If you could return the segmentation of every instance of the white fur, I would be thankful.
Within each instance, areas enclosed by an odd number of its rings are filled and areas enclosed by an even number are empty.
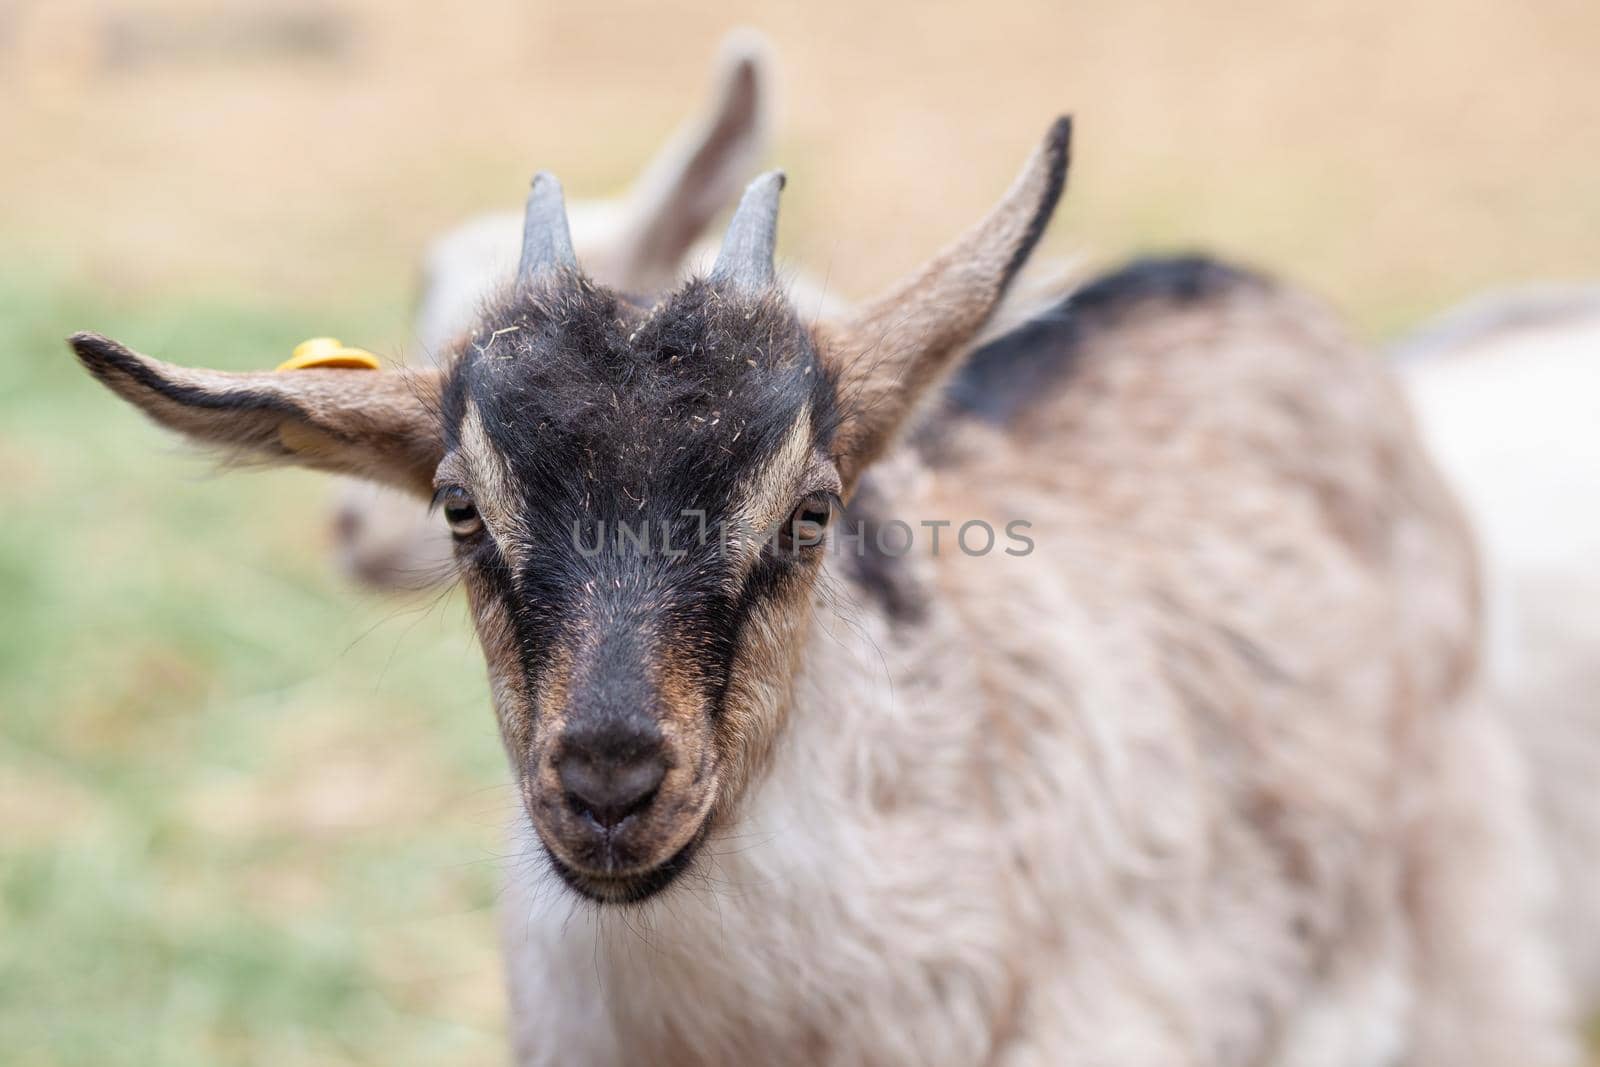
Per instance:
[[[1402,348],[1398,365],[1429,445],[1470,512],[1484,552],[1490,597],[1491,673],[1495,693],[1513,733],[1531,759],[1533,788],[1558,877],[1560,942],[1588,1003],[1600,1007],[1600,289],[1532,290],[1481,301],[1447,317]]]

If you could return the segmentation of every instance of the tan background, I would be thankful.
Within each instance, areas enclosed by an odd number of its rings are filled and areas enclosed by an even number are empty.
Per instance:
[[[1505,281],[1600,274],[1600,7],[1590,0],[1312,0],[808,3],[749,5],[662,3],[405,5],[380,1],[108,4],[12,1],[6,18],[1,128],[11,150],[0,174],[0,240],[76,273],[151,290],[194,284],[324,294],[363,286],[404,287],[423,237],[476,208],[513,204],[535,166],[557,170],[575,196],[615,190],[702,94],[718,35],[741,21],[764,29],[777,46],[782,99],[775,161],[791,170],[784,249],[852,293],[882,282],[983,210],[1055,111],[1072,110],[1080,130],[1069,203],[1052,237],[1054,248],[1111,256],[1130,248],[1204,245],[1258,261],[1307,281],[1349,308],[1372,331],[1388,331],[1477,288]]]

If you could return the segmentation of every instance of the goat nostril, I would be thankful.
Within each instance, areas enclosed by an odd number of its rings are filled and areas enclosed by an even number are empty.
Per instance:
[[[624,761],[598,760],[579,753],[568,753],[558,765],[558,775],[569,804],[579,813],[588,815],[606,829],[613,828],[629,816],[645,808],[653,798],[666,772],[665,760],[658,754],[643,755]]]

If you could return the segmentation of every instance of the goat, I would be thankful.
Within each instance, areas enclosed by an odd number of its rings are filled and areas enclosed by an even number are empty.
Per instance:
[[[720,49],[709,108],[674,134],[623,198],[573,203],[569,214],[574,244],[591,278],[632,294],[658,294],[678,280],[686,261],[707,259],[710,252],[695,245],[711,220],[733,200],[761,157],[767,138],[771,74],[768,46],[759,35],[745,29],[728,35]],[[337,491],[332,526],[336,560],[344,574],[369,587],[382,590],[420,589],[446,580],[453,569],[450,537],[440,521],[408,496],[369,482],[351,481]],[[430,360],[441,356],[471,326],[483,303],[512,277],[520,248],[521,213],[492,212],[467,220],[431,241],[422,264],[422,283],[414,326],[416,344]]]
[[[234,374],[174,367],[87,332],[70,341],[89,373],[161,424],[222,452],[372,478],[437,502],[451,530],[521,803],[504,926],[518,1062],[1112,1065],[1556,1065],[1574,1055],[1548,939],[1538,926],[1529,825],[1514,759],[1480,689],[1475,556],[1461,516],[1420,448],[1395,383],[1316,303],[1264,277],[1197,261],[1138,265],[1083,289],[1066,308],[955,368],[1043,234],[1064,183],[1071,125],[1061,119],[985,219],[882,297],[814,325],[797,317],[777,283],[772,261],[780,174],[758,177],[743,194],[712,269],[647,307],[590,280],[578,266],[555,179],[541,174],[529,195],[518,275],[441,368]],[[951,544],[974,525],[1027,531],[1003,552]]]
[[[1510,730],[1528,756],[1534,800],[1555,870],[1560,946],[1585,1005],[1600,1006],[1600,792],[1600,626],[1593,614],[1600,601],[1600,514],[1593,491],[1600,485],[1600,438],[1595,425],[1595,400],[1600,388],[1600,288],[1538,287],[1482,297],[1437,319],[1395,348],[1396,365],[1430,448],[1464,503],[1483,545],[1489,618],[1491,683]]]

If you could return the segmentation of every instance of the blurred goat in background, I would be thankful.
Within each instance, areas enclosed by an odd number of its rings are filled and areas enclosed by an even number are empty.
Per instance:
[[[1543,824],[1558,886],[1560,944],[1589,1003],[1600,1002],[1600,664],[1600,287],[1541,287],[1482,297],[1440,317],[1394,347],[1394,358],[1429,446],[1469,513],[1482,551],[1488,603],[1489,671],[1495,700],[1529,757],[1530,787]]]
[[[681,279],[696,257],[690,255],[711,221],[724,210],[754,169],[766,148],[771,91],[765,42],[746,30],[727,37],[720,52],[711,99],[705,113],[688,122],[664,146],[623,198],[575,202],[569,208],[573,241],[594,280],[631,294],[657,294]],[[451,541],[441,521],[401,494],[372,484],[352,481],[341,485],[333,524],[339,566],[354,579],[377,589],[422,589],[450,579]],[[513,211],[479,215],[433,241],[422,264],[422,285],[415,325],[415,342],[427,360],[435,360],[473,321],[485,298],[514,274],[520,249],[522,214]],[[698,249],[699,259],[715,252],[715,243]]]

